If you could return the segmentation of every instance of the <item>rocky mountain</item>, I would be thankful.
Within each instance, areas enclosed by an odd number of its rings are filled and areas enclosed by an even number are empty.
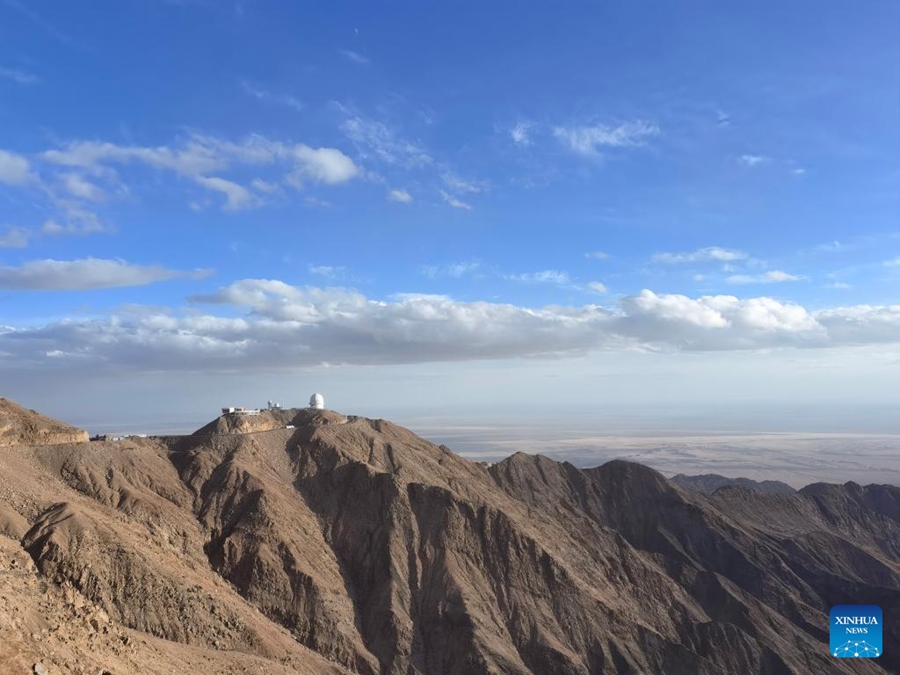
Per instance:
[[[490,467],[470,462],[389,422],[314,410],[288,410],[262,414],[255,420],[219,419],[190,436],[1,448],[0,462],[0,672],[24,672],[40,661],[52,673],[184,673],[198,667],[214,673],[515,674],[736,674],[883,673],[900,671],[900,489],[890,486],[814,485],[792,494],[767,494],[732,485],[709,495],[681,488],[647,467],[617,460],[587,471],[540,456],[517,454]],[[828,611],[833,604],[879,603],[885,611],[885,650],[878,660],[832,659],[827,650]]]
[[[45,416],[33,410],[29,410],[7,399],[0,397],[0,446],[31,444],[49,445],[67,443],[88,442],[87,432]]]
[[[735,478],[730,478],[716,474],[687,475],[683,474],[678,474],[668,479],[681,487],[710,494],[723,487],[738,486],[754,491],[771,494],[790,494],[796,492],[795,488],[783,482],[770,480],[757,481],[741,477]]]

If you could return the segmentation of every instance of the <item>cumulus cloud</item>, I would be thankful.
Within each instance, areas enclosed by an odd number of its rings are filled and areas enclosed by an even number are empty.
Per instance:
[[[725,281],[732,284],[756,284],[779,283],[803,280],[806,277],[790,274],[780,270],[773,270],[755,275],[740,274],[728,276]]]
[[[320,148],[316,149],[301,144],[296,147],[294,152],[297,163],[297,167],[290,177],[291,182],[296,185],[306,179],[331,185],[346,182],[359,175],[359,169],[351,159],[338,149],[330,148]]]
[[[407,204],[413,202],[413,198],[408,191],[401,189],[393,189],[388,192],[387,198],[389,201]]]
[[[693,252],[681,253],[669,253],[671,252],[658,253],[652,256],[652,260],[659,263],[676,264],[707,262],[728,262],[748,259],[748,255],[741,251],[713,246],[699,249]]]
[[[157,282],[183,277],[200,278],[209,274],[210,270],[196,270],[189,272],[168,269],[160,266],[147,266],[131,264],[119,259],[84,258],[68,261],[49,259],[32,261],[19,266],[0,266],[0,289],[11,290],[55,290],[70,291],[148,285]]]
[[[828,342],[827,330],[802,306],[763,297],[743,300],[733,296],[704,296],[694,299],[681,295],[659,295],[645,289],[638,295],[622,299],[620,304],[625,316],[621,316],[622,331],[648,345],[702,351],[717,350],[754,349],[784,346],[825,346]]]
[[[641,146],[650,138],[659,135],[660,131],[658,126],[643,120],[636,120],[615,126],[602,125],[570,127],[556,127],[553,131],[554,136],[567,148],[575,153],[587,156],[599,156],[601,148],[610,147],[615,148]]]
[[[587,283],[587,288],[591,291],[604,295],[608,293],[608,289],[606,285],[600,282],[595,281]]]
[[[32,172],[30,164],[28,160],[20,155],[0,149],[0,184],[4,184],[16,186],[22,186],[36,181],[36,175]]]
[[[7,226],[4,230],[0,231],[0,248],[24,248],[28,245],[30,237],[30,232],[23,228],[11,226]]]
[[[879,306],[867,305],[858,305],[819,311],[816,315],[818,322],[825,327],[832,341],[837,344],[859,345],[885,343],[897,343],[900,339],[900,305]]]
[[[528,308],[505,303],[463,302],[441,295],[404,294],[378,300],[348,289],[293,286],[277,280],[245,279],[192,299],[197,309],[184,315],[137,307],[102,319],[68,320],[39,327],[0,328],[0,351],[8,355],[3,364],[46,364],[50,352],[86,367],[108,365],[121,368],[287,368],[329,363],[376,364],[578,355],[597,350],[635,349],[705,351],[835,347],[900,342],[900,305],[840,307],[813,313],[800,305],[764,297],[742,299],[728,295],[693,297],[648,291],[620,299],[614,309],[597,306]],[[205,310],[224,307],[226,317]]]

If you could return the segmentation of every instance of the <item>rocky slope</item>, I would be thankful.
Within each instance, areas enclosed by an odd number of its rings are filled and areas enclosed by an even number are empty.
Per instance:
[[[55,672],[134,672],[136,663],[153,663],[146,671],[179,673],[201,663],[211,672],[399,673],[674,673],[882,673],[900,670],[900,520],[900,490],[887,486],[812,486],[794,494],[764,494],[739,487],[722,488],[709,496],[680,488],[646,467],[618,460],[588,471],[542,457],[517,454],[489,468],[463,459],[389,422],[305,409],[262,414],[250,423],[221,418],[192,436],[0,449],[0,511],[0,583],[7,558],[28,585],[0,586],[0,614],[13,604],[26,614],[13,642],[0,641],[0,673],[39,659]],[[883,606],[887,631],[884,656],[877,660],[833,660],[827,652],[828,610],[832,604],[872,602]],[[40,629],[41,611],[49,615],[49,634]]]
[[[36,412],[25,408],[7,399],[0,397],[0,446],[23,445],[49,445],[65,443],[88,442],[88,435],[86,431],[70,426]]]

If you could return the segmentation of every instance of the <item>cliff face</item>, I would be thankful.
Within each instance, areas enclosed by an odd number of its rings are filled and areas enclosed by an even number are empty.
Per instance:
[[[52,445],[64,443],[88,442],[88,435],[86,431],[70,426],[40,414],[35,411],[26,409],[7,399],[0,397],[0,446],[23,445]]]
[[[518,454],[488,468],[465,460],[390,423],[322,411],[298,410],[263,414],[253,424],[272,428],[228,432],[230,421],[219,419],[193,436],[33,448],[0,455],[0,471],[18,478],[0,491],[0,532],[20,543],[39,575],[78,597],[92,611],[102,611],[119,635],[156,636],[110,656],[138,662],[161,643],[173,646],[141,671],[174,672],[188,662],[187,647],[208,655],[217,673],[265,662],[292,672],[566,674],[611,673],[719,674],[724,673],[882,673],[900,670],[900,524],[897,517],[898,489],[887,486],[815,486],[795,494],[764,494],[737,487],[722,488],[711,496],[681,489],[646,467],[618,460],[588,471],[540,457]],[[872,602],[883,606],[887,631],[884,656],[876,661],[832,659],[827,648],[828,611],[832,604]]]

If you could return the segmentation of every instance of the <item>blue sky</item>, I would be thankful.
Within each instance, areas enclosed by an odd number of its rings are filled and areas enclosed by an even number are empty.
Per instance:
[[[514,399],[524,406],[542,401],[551,375],[563,403],[603,404],[612,399],[581,378],[594,371],[621,392],[641,381],[628,401],[666,403],[694,385],[693,406],[722,398],[851,401],[890,399],[900,358],[900,6],[893,2],[625,3],[489,3],[329,3],[314,7],[271,2],[111,2],[90,4],[0,0],[0,377],[4,394],[38,404],[65,382],[78,382],[107,406],[147,400],[160,412],[185,401],[161,401],[150,381],[192,383],[197,407],[264,387],[287,399],[311,386],[339,392],[335,406],[371,408],[378,389],[390,383],[403,404],[444,405],[449,400],[507,397],[510,368],[520,379]],[[792,372],[776,391],[754,377]]]

